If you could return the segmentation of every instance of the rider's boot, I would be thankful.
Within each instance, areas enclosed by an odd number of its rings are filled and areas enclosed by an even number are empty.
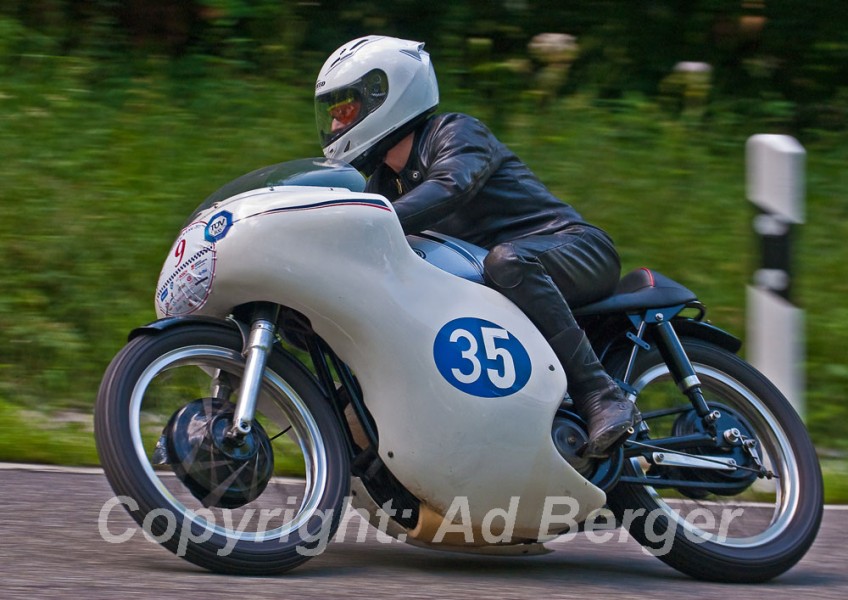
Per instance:
[[[589,440],[583,452],[584,457],[605,458],[625,437],[638,420],[638,411],[633,403],[626,399],[621,389],[606,372],[597,357],[583,330],[577,327],[564,330],[552,338],[549,342],[563,365],[568,383],[568,389],[578,413],[588,424]]]

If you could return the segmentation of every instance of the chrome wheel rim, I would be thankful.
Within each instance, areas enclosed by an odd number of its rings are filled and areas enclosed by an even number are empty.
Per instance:
[[[645,485],[645,489],[668,518],[680,528],[688,538],[694,541],[709,542],[732,548],[752,548],[766,544],[784,532],[792,521],[800,503],[799,468],[787,436],[779,421],[755,393],[738,380],[719,370],[693,361],[693,366],[701,382],[707,401],[717,401],[728,404],[751,424],[759,443],[758,448],[766,466],[778,476],[763,487],[772,486],[765,502],[729,499],[693,500],[668,498],[657,488]],[[683,517],[680,506],[693,503],[704,510],[732,510],[755,511],[764,523],[761,532],[743,532],[736,536],[720,526],[718,532],[700,527],[690,519]],[[666,365],[662,364],[645,371],[633,384],[640,394],[652,384],[672,381]],[[635,457],[630,463],[637,473],[643,472],[643,464]],[[751,487],[757,486],[762,480],[758,479]],[[722,518],[726,517],[728,513],[722,512]]]
[[[149,443],[144,441],[142,424],[146,395],[152,384],[160,375],[184,367],[198,367],[207,374],[219,369],[239,378],[244,370],[244,361],[239,352],[225,347],[210,345],[198,345],[179,348],[164,354],[152,362],[139,377],[131,395],[129,413],[132,442],[139,463],[147,477],[167,501],[168,507],[182,525],[195,524],[224,537],[257,542],[269,540],[285,540],[290,535],[304,527],[319,513],[318,506],[328,484],[328,460],[320,430],[314,417],[299,394],[281,377],[267,367],[265,372],[259,405],[264,414],[271,415],[279,427],[286,427],[301,454],[304,468],[303,491],[292,505],[291,500],[283,503],[289,519],[285,523],[266,530],[247,531],[238,526],[245,521],[236,519],[230,521],[234,528],[227,523],[226,516],[220,520],[210,511],[200,507],[194,508],[172,491],[175,478],[155,468],[151,461]]]

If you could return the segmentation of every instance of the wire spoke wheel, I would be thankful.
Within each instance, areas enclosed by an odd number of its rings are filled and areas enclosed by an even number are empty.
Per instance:
[[[648,435],[637,438],[642,454],[627,461],[623,481],[610,493],[610,506],[636,539],[669,565],[695,577],[708,580],[742,582],[763,581],[780,574],[800,560],[815,538],[821,518],[823,496],[820,470],[814,450],[802,422],[780,392],[750,365],[723,349],[695,340],[683,340],[685,349],[702,384],[702,391],[709,407],[722,415],[716,423],[719,443],[670,450],[651,446],[653,439],[702,434],[705,428],[686,397],[679,391],[657,350],[639,354],[631,382],[638,392],[638,405],[648,428]],[[615,376],[622,376],[624,356],[612,360],[609,367]],[[694,467],[682,464],[699,458],[705,461]]]
[[[340,429],[328,404],[308,372],[292,358],[281,352],[273,353],[265,373],[252,432],[237,443],[227,436],[244,367],[239,333],[222,326],[193,325],[135,338],[114,360],[104,378],[98,401],[95,430],[103,468],[117,495],[128,498],[124,506],[150,537],[182,557],[211,570],[254,574],[286,571],[321,551],[336,529],[348,490],[348,462]]]

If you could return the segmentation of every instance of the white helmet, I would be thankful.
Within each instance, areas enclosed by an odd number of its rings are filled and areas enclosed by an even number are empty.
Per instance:
[[[439,101],[438,86],[434,70],[423,43],[388,37],[370,36],[354,40],[337,49],[327,60],[319,72],[315,90],[316,121],[325,157],[348,162],[369,175],[384,157],[386,152],[410,132],[435,109]]]

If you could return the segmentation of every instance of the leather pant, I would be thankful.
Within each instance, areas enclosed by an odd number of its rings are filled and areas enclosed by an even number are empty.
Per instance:
[[[600,229],[586,225],[573,225],[560,232],[550,235],[529,236],[496,245],[490,251],[484,262],[484,272],[487,283],[511,300],[530,318],[545,337],[550,340],[564,331],[578,327],[570,307],[578,307],[610,295],[614,290],[619,280],[621,268],[619,256],[610,237]]]

